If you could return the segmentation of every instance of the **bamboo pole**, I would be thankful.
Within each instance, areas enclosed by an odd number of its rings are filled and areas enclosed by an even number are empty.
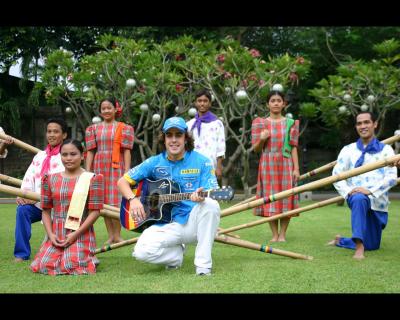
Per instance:
[[[96,249],[95,254],[96,254],[109,251],[111,250],[125,246],[136,243],[138,241],[139,237],[135,237],[137,238],[134,238],[126,240],[113,244],[104,245],[103,247]]]
[[[34,192],[21,190],[21,189],[13,187],[0,184],[0,191],[6,193],[10,194],[24,198],[40,202],[40,194]],[[117,220],[119,221],[120,219],[119,214],[113,211],[107,209],[103,209],[101,210],[100,211],[100,215],[106,217],[112,218]]]
[[[14,144],[19,147],[28,151],[32,152],[36,154],[37,153],[41,150],[13,137],[12,137],[14,140]],[[21,180],[4,175],[0,175],[0,180],[7,182],[14,185],[21,186],[22,182]],[[113,211],[119,213],[119,208],[118,208],[111,206],[105,204],[103,207],[109,211]],[[5,139],[6,139],[6,135],[0,133],[0,138]]]
[[[228,228],[223,231],[219,231],[217,235],[223,234],[226,232],[230,232],[239,230],[252,227],[258,225],[273,221],[279,219],[294,215],[295,214],[313,210],[313,209],[322,207],[342,201],[344,199],[340,196],[338,196],[333,198],[322,201],[308,206],[303,207],[288,211],[284,213],[265,218],[240,225]]]
[[[22,183],[22,180],[15,178],[2,174],[0,174],[0,180],[7,183],[20,187]]]
[[[239,202],[240,203],[237,203],[231,206],[230,208],[236,207],[241,205],[255,200],[256,198],[256,196],[253,196],[249,198]]]
[[[8,183],[13,184],[20,187],[22,184],[22,180],[5,175],[1,174],[0,175],[0,180]],[[110,205],[104,204],[104,209],[106,209],[106,210],[119,213],[120,209],[116,207]]]
[[[233,237],[239,239],[240,239],[240,236],[229,232],[226,232],[226,230],[219,227],[218,227],[217,231],[218,233],[220,232],[228,236]]]
[[[40,194],[34,192],[21,190],[21,189],[13,187],[0,184],[0,191],[6,193],[24,198],[40,202]],[[100,215],[104,217],[107,217],[115,219],[119,221],[120,221],[119,209],[115,207],[108,205],[103,204],[103,210],[100,210]],[[229,236],[237,238],[240,238],[240,236],[233,234],[229,234]],[[224,229],[219,229],[219,231],[224,231]],[[5,176],[7,177],[7,179],[12,177]],[[20,182],[19,178],[14,180],[19,180]]]
[[[331,162],[313,170],[306,173],[300,176],[298,181],[300,181],[326,171],[333,168],[336,164],[337,162],[336,160],[332,162]],[[389,145],[393,144],[395,142],[400,140],[400,135],[395,135],[393,136],[381,141],[383,143]],[[257,196],[253,196],[238,203],[230,207],[232,208],[255,200]]]
[[[218,242],[231,245],[262,252],[267,253],[279,255],[292,258],[299,259],[307,260],[311,260],[314,258],[311,256],[305,255],[289,251],[277,249],[271,247],[266,245],[262,245],[248,241],[231,237],[224,235],[214,237],[216,242]],[[138,237],[130,239],[114,244],[110,245],[106,245],[100,248],[96,249],[96,254],[112,250],[113,249],[120,248],[137,242],[139,238]]]
[[[223,231],[218,231],[218,235],[243,229],[262,224],[291,216],[295,214],[310,211],[314,209],[323,207],[325,206],[343,201],[343,197],[339,196],[332,198],[310,205],[292,210],[288,211],[284,213],[275,215],[270,217],[259,219],[261,220],[254,221],[244,224],[224,229]],[[400,178],[398,178],[396,183],[400,185]]]
[[[103,205],[104,209],[100,212],[103,212],[103,216],[112,218],[120,220],[119,216],[120,208],[119,208],[106,204]],[[14,144],[19,147],[28,151],[32,152],[36,154],[41,150],[13,137],[14,141]],[[0,180],[20,187],[22,184],[22,180],[0,174]],[[11,193],[11,194],[30,199],[40,201],[40,196],[36,199],[28,198],[30,197],[19,195],[22,193],[14,191],[16,193]],[[0,132],[0,138],[7,139],[6,135]],[[238,235],[231,235],[229,236],[240,238]],[[28,196],[37,197],[33,193]],[[114,213],[119,214],[117,219]],[[24,194],[28,195],[28,194],[25,190]],[[7,193],[6,191],[3,192]]]
[[[20,140],[10,136],[14,140],[14,144],[19,147],[28,151],[36,154],[37,153],[41,150],[26,143]],[[0,139],[7,139],[7,135],[0,133]]]
[[[288,257],[298,259],[309,260],[313,260],[312,256],[305,255],[289,251],[277,249],[271,247],[266,245],[254,243],[246,240],[231,238],[233,237],[228,237],[224,235],[220,236],[216,235],[215,240],[217,242],[232,245],[249,249],[259,251],[266,253],[274,254]]]
[[[361,166],[333,176],[331,176],[315,181],[290,189],[255,200],[242,205],[225,209],[221,213],[221,217],[229,215],[265,204],[275,201],[283,199],[291,195],[297,194],[301,192],[313,190],[329,184],[355,176],[392,164],[400,159],[400,154],[391,157]]]

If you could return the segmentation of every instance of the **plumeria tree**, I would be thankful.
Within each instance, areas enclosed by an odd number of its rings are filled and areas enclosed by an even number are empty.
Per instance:
[[[234,168],[239,172],[244,190],[249,191],[249,177],[251,145],[251,122],[255,117],[267,115],[266,97],[274,84],[280,84],[281,88],[296,88],[300,80],[308,74],[310,62],[301,57],[292,57],[287,54],[277,57],[268,57],[265,61],[259,51],[254,48],[250,49],[242,46],[235,40],[228,38],[221,42],[216,54],[209,63],[207,68],[198,80],[198,84],[210,90],[214,99],[214,110],[222,119],[226,130],[227,144],[231,145],[232,152],[227,155],[223,172],[223,177],[228,177]]]
[[[316,99],[318,103],[303,103],[300,107],[300,114],[307,118],[321,121],[328,127],[334,127],[338,129],[343,129],[349,122],[353,123],[355,115],[361,111],[370,111],[376,113],[380,124],[377,136],[379,137],[383,131],[385,118],[388,112],[396,108],[400,108],[400,70],[396,64],[400,59],[400,42],[394,39],[387,40],[373,47],[379,57],[370,61],[354,60],[351,59],[340,64],[337,69],[337,74],[328,76],[329,77],[318,82],[318,86],[310,91],[310,95]]]
[[[230,146],[224,170],[224,177],[232,176],[233,170],[239,169],[244,189],[248,191],[249,153],[251,152],[251,123],[255,116],[264,116],[267,112],[265,97],[273,85],[279,83],[285,88],[295,89],[301,79],[307,76],[310,63],[302,57],[292,57],[287,54],[277,57],[263,58],[258,50],[243,47],[235,40],[227,38],[219,42],[195,40],[188,36],[160,43],[131,40],[108,35],[100,38],[97,43],[103,50],[91,55],[84,56],[79,60],[74,60],[72,53],[64,50],[58,50],[48,56],[42,73],[42,83],[37,83],[36,90],[45,90],[45,95],[49,102],[66,104],[75,114],[82,131],[91,123],[93,116],[97,115],[99,101],[108,96],[115,96],[123,107],[123,120],[135,126],[135,141],[139,146],[142,160],[157,153],[158,134],[165,119],[176,114],[187,119],[194,115],[193,103],[196,91],[202,88],[210,89],[213,97],[213,112],[219,116],[225,125],[227,142]]]

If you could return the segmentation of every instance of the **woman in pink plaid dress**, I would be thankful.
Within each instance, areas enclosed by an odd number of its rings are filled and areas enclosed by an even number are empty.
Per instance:
[[[42,220],[47,235],[30,267],[33,272],[51,275],[71,274],[75,275],[95,273],[98,260],[95,256],[96,243],[93,225],[98,217],[103,206],[103,175],[96,175],[91,178],[88,196],[81,223],[78,229],[74,231],[65,228],[66,219],[72,195],[79,177],[85,170],[80,166],[83,159],[83,148],[80,141],[68,139],[63,142],[60,152],[65,171],[43,176],[41,188]]]
[[[279,91],[271,91],[267,97],[270,114],[268,118],[257,118],[252,121],[252,142],[255,152],[261,152],[259,164],[257,190],[256,198],[260,198],[274,194],[294,187],[300,175],[297,149],[299,133],[299,121],[290,120],[292,124],[288,132],[288,136],[285,145],[285,138],[287,131],[288,122],[287,118],[282,115],[283,110],[286,104],[283,93]],[[294,209],[298,207],[298,196],[294,195],[282,200],[272,202],[255,208],[254,213],[255,215],[267,217],[282,213]],[[278,219],[269,223],[272,233],[272,242],[282,242],[286,241],[286,232],[289,224],[290,218],[279,219],[280,223],[280,229],[279,231]]]
[[[117,182],[120,177],[130,169],[131,165],[131,149],[133,148],[134,136],[134,131],[133,127],[122,122],[117,122],[115,118],[121,115],[122,109],[116,99],[112,98],[108,98],[101,101],[99,107],[100,114],[103,119],[101,123],[91,125],[86,130],[85,140],[87,152],[86,165],[86,170],[91,171],[97,174],[102,174],[104,177],[104,184],[105,196],[104,203],[110,205],[120,207],[121,197],[118,191]],[[106,243],[110,244],[122,241],[121,234],[121,225],[119,221],[109,218],[104,218],[108,234],[108,239]]]

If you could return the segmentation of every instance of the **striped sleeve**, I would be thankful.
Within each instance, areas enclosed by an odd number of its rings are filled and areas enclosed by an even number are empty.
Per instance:
[[[53,208],[53,199],[51,190],[50,185],[50,180],[49,175],[45,174],[42,179],[41,182],[41,205],[42,209],[49,209]]]
[[[90,186],[89,190],[88,201],[88,209],[91,210],[99,210],[103,208],[104,200],[104,182],[103,175],[101,174],[97,174],[92,177]]]
[[[131,149],[133,148],[134,140],[134,129],[132,126],[125,124],[122,131],[121,142],[121,147],[125,149]]]
[[[92,150],[97,148],[96,137],[96,132],[95,125],[91,125],[86,129],[85,136],[85,143],[87,151]]]
[[[256,144],[260,139],[261,132],[265,129],[265,125],[264,120],[263,118],[258,117],[253,120],[251,130],[251,141],[252,145]]]

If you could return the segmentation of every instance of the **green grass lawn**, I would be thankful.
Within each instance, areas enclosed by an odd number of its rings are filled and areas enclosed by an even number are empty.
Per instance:
[[[366,251],[366,260],[358,261],[352,259],[353,251],[336,247],[326,246],[327,241],[332,239],[336,233],[350,236],[350,220],[348,208],[334,205],[304,213],[291,221],[287,235],[287,242],[274,244],[273,248],[314,256],[312,261],[299,260],[218,243],[213,244],[213,275],[209,277],[196,277],[193,263],[195,246],[189,244],[182,269],[166,272],[163,267],[139,262],[131,257],[132,245],[99,254],[100,263],[96,275],[84,276],[48,276],[32,273],[29,268],[30,261],[16,264],[13,260],[15,205],[0,204],[0,241],[2,249],[0,253],[0,293],[205,293],[400,293],[400,224],[400,201],[392,201],[390,208],[388,225],[384,231],[381,247],[378,251]],[[272,237],[267,223],[235,232],[243,239],[258,243],[265,243]],[[258,219],[248,211],[229,216],[221,219],[221,227],[229,227]],[[33,254],[36,253],[44,236],[44,228],[39,222],[32,225],[32,236],[31,243]],[[98,246],[107,239],[103,218],[99,218],[95,225]],[[124,230],[122,236],[127,239],[138,235]],[[305,206],[310,202],[300,204]]]

